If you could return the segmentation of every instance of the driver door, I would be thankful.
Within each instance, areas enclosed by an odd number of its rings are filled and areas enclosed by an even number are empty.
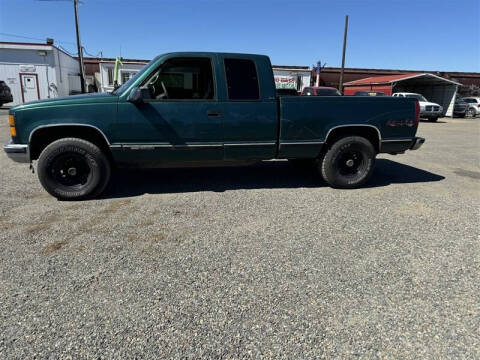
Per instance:
[[[133,162],[142,160],[169,163],[192,161],[223,160],[222,118],[218,104],[214,79],[215,65],[215,57],[209,55],[194,57],[172,57],[163,62],[144,82],[140,87],[147,89],[151,99],[145,99],[139,104],[123,101],[119,102],[118,109],[118,134],[122,134],[123,138],[118,139],[123,146],[125,158]]]

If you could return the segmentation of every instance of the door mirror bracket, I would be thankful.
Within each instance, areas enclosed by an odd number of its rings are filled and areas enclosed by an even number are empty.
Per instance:
[[[143,103],[144,100],[147,100],[151,98],[149,89],[145,88],[134,87],[136,88],[132,89],[130,93],[127,98],[127,101],[138,105],[139,104]]]

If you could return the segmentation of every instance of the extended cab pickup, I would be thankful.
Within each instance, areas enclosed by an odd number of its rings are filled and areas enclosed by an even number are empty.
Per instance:
[[[60,199],[82,199],[99,195],[108,183],[112,166],[127,167],[217,166],[270,159],[311,159],[322,177],[334,188],[356,188],[365,183],[373,173],[375,158],[378,153],[398,153],[419,148],[425,139],[415,137],[419,116],[419,105],[416,99],[398,99],[387,97],[335,97],[277,96],[271,64],[268,56],[245,54],[210,53],[165,53],[157,57],[126,83],[111,93],[74,96],[27,103],[10,109],[9,118],[12,141],[4,146],[7,155],[14,160],[27,163],[37,159],[37,171],[41,183],[50,194]]]

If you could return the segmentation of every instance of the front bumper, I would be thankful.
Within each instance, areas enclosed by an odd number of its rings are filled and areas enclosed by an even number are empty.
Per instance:
[[[427,118],[442,117],[443,115],[443,111],[422,111],[424,112],[420,112],[420,117],[423,118]]]
[[[415,137],[412,141],[410,148],[410,150],[416,150],[420,148],[424,143],[425,142],[425,138],[417,137]]]
[[[14,161],[16,162],[25,163],[30,163],[29,149],[28,145],[22,144],[18,144],[8,143],[4,145],[4,150],[8,157]]]

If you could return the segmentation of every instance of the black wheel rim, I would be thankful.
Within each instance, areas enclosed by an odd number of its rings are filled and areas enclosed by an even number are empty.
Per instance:
[[[77,153],[71,152],[58,155],[52,162],[50,168],[50,173],[53,179],[59,184],[73,190],[79,190],[87,184],[91,173],[90,167],[85,157]]]
[[[365,158],[361,151],[351,149],[343,152],[340,155],[337,159],[337,167],[339,171],[340,175],[347,177],[354,177],[362,172],[365,164]]]

